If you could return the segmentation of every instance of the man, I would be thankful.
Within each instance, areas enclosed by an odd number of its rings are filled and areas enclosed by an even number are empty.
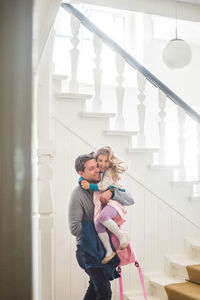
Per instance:
[[[71,233],[76,236],[77,244],[77,249],[76,254],[77,260],[81,268],[83,268],[90,278],[89,286],[83,300],[111,300],[111,296],[112,294],[109,279],[106,278],[101,268],[86,268],[84,263],[85,255],[83,251],[80,246],[80,242],[82,230],[82,222],[87,221],[92,221],[94,213],[93,196],[93,192],[91,191],[82,189],[80,185],[72,191],[71,198],[69,208],[69,222]],[[100,181],[101,177],[97,163],[92,153],[87,155],[81,155],[76,159],[75,164],[75,168],[78,174],[90,183],[96,183]],[[107,204],[108,200],[112,198],[119,202],[123,205],[130,205],[134,203],[133,199],[128,193],[117,190],[113,191],[107,190],[101,194],[101,201],[103,204]]]

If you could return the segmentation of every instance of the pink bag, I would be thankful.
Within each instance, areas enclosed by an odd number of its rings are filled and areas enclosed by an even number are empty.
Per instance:
[[[111,234],[111,239],[114,247],[116,251],[118,256],[120,259],[120,263],[119,265],[120,267],[131,263],[135,263],[136,260],[135,255],[135,250],[134,252],[132,241],[129,241],[129,243],[127,247],[125,249],[121,250],[119,248],[119,241],[114,234]]]
[[[119,248],[119,242],[115,235],[111,233],[111,239],[114,247],[116,251],[119,258],[120,258],[120,262],[119,266],[117,270],[119,272],[120,276],[119,280],[120,294],[120,300],[123,300],[123,287],[122,283],[121,266],[123,266],[131,263],[135,263],[135,265],[138,269],[139,274],[143,292],[144,298],[146,300],[147,300],[147,296],[145,287],[144,283],[144,279],[143,277],[141,268],[138,261],[136,260],[135,253],[132,242],[130,240],[128,245],[125,249],[121,250]]]

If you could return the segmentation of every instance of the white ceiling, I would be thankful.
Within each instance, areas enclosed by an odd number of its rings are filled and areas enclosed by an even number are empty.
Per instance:
[[[95,5],[98,5],[108,7],[114,7],[118,9],[131,10],[131,11],[142,12],[148,14],[170,17],[174,18],[176,13],[175,7],[178,2],[178,8],[181,13],[178,18],[182,19],[196,22],[200,22],[200,0],[138,0],[82,0],[71,0],[71,2],[83,2]]]
[[[179,2],[183,2],[197,5],[200,5],[200,0],[179,0]]]

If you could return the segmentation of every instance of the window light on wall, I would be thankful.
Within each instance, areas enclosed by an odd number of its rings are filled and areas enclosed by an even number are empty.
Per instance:
[[[124,48],[125,48],[127,40],[126,23],[126,19],[129,13],[120,10],[82,4],[74,6],[106,33]],[[53,58],[56,72],[66,74],[70,68],[70,60],[69,51],[72,47],[70,39],[72,35],[71,33],[70,14],[61,8],[60,7],[54,26],[56,34],[54,47]],[[91,32],[87,30],[84,26],[80,26],[79,37],[79,42],[77,47],[80,52],[79,57],[79,69],[78,78],[80,82],[90,83],[93,82],[93,73],[94,63],[93,59],[95,55],[93,45],[93,36]],[[116,85],[116,75],[115,57],[112,51],[106,46],[102,47],[101,59],[101,63],[100,67],[104,70],[102,78],[102,83]],[[130,77],[132,82],[132,71],[129,77],[128,73],[126,79]]]

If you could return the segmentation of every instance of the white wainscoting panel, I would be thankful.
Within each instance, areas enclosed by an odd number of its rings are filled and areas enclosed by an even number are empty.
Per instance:
[[[53,180],[55,221],[54,228],[54,250],[55,254],[54,261],[55,275],[54,273],[55,300],[81,300],[86,290],[88,283],[88,278],[78,265],[76,260],[75,253],[76,250],[75,239],[70,233],[68,225],[68,207],[71,191],[76,187],[78,178],[74,168],[74,163],[75,159],[79,154],[88,153],[94,150],[83,140],[55,120],[53,120],[53,128],[55,145],[54,176]],[[128,208],[127,221],[123,229],[128,232],[136,250],[137,257],[144,273],[159,272],[164,270],[164,256],[168,254],[179,254],[185,252],[185,237],[189,237],[199,235],[199,231],[185,219],[179,215],[147,189],[131,176],[124,174],[122,183],[127,190],[132,194],[135,201],[134,205]],[[133,264],[123,267],[123,276],[124,290],[129,291],[141,292],[141,288],[137,268]],[[112,282],[113,294],[112,300],[119,300],[119,291],[118,280]],[[94,141],[93,145],[98,145],[98,141]]]

